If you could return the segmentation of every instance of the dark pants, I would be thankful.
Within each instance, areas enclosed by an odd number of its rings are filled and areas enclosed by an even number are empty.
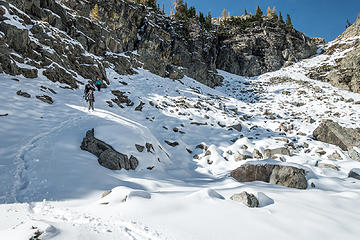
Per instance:
[[[96,86],[99,92],[101,88],[101,85],[99,84],[100,85],[96,85]]]
[[[94,101],[90,100],[88,102],[88,110],[92,109],[94,112]]]

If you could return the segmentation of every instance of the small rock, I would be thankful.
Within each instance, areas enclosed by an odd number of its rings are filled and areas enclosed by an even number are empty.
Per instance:
[[[154,150],[155,152],[153,145],[150,143],[146,143],[145,146],[147,150],[147,152],[149,152],[153,153]]]
[[[41,95],[43,96],[36,96],[36,98],[40,100],[49,104],[52,104],[53,103],[53,99],[49,96],[45,95]]]
[[[348,154],[349,156],[352,160],[360,162],[360,150],[359,148],[351,147],[348,150]]]
[[[145,104],[145,102],[144,104],[141,100],[139,104],[135,109],[135,111],[142,111],[143,107]]]
[[[174,147],[178,145],[179,145],[179,143],[175,141],[176,142],[171,142],[167,140],[165,140],[165,144],[166,143],[170,146]]]
[[[339,160],[343,160],[343,159],[340,154],[336,151],[332,154],[327,156],[328,158],[333,159]]]
[[[315,185],[312,181],[311,186],[313,188],[315,188]]]
[[[234,160],[236,161],[240,161],[250,159],[252,158],[252,156],[250,152],[246,152],[245,154],[239,153],[241,152],[236,152],[234,156]]]
[[[242,125],[240,124],[235,124],[237,125],[233,125],[229,127],[232,128],[238,131],[239,132],[241,132],[242,128]]]
[[[196,154],[193,156],[193,160],[194,159],[198,160],[199,158],[198,154]]]
[[[349,172],[348,177],[350,177],[360,180],[360,168],[355,168],[353,169]]]
[[[31,95],[25,92],[23,92],[20,90],[16,92],[17,95],[22,96],[28,98],[32,97],[31,96]]]
[[[192,153],[192,150],[191,150],[187,148],[186,147],[186,151],[190,154]]]
[[[201,143],[202,144],[199,144],[195,147],[203,150],[207,150],[208,148],[206,145]]]
[[[150,166],[146,168],[149,170],[151,170],[156,166]]]
[[[314,152],[317,154],[321,156],[327,153],[326,152],[326,151],[323,150],[323,148],[319,148]]]
[[[281,148],[271,149],[265,149],[264,152],[264,158],[274,158],[276,154],[285,155],[290,156],[290,150],[285,147],[279,147]]]
[[[243,145],[242,144],[241,149],[246,150],[249,148],[245,145]]]
[[[244,191],[243,192],[236,194],[232,195],[230,198],[231,200],[243,203],[245,205],[251,208],[257,207],[259,206],[259,202],[255,195],[247,193],[248,192]]]
[[[102,195],[102,199],[103,198],[108,195],[113,191],[111,190],[107,190],[109,191],[105,191]]]
[[[253,153],[253,157],[257,159],[262,159],[263,157],[263,156],[259,150],[255,149],[254,149]]]
[[[332,164],[326,163],[320,163],[322,162],[316,164],[318,165],[315,165],[319,168],[330,168],[334,170],[339,171],[339,168],[336,166]]]
[[[210,156],[211,155],[211,151],[209,150],[207,150],[204,155],[205,156]]]
[[[141,145],[135,144],[135,146],[139,153],[140,152],[144,152],[142,151],[146,148],[145,147]]]
[[[233,155],[233,153],[230,149],[229,151],[228,149],[227,154],[232,155]]]

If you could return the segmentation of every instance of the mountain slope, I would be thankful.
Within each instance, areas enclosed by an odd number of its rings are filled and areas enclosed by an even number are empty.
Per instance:
[[[358,202],[360,195],[360,180],[348,176],[350,171],[359,172],[360,163],[351,159],[348,152],[337,146],[314,140],[313,132],[323,119],[331,119],[348,128],[356,128],[360,119],[360,94],[334,88],[329,84],[307,78],[308,70],[338,56],[319,55],[273,72],[249,78],[217,70],[223,81],[223,85],[213,89],[189,77],[183,77],[176,80],[159,76],[141,68],[137,53],[121,54],[106,53],[105,61],[62,32],[45,23],[35,22],[41,26],[36,33],[29,31],[29,39],[39,46],[39,63],[18,53],[24,47],[21,42],[9,42],[10,37],[3,35],[2,46],[10,56],[3,55],[2,66],[6,67],[0,75],[1,102],[0,115],[0,237],[6,239],[112,239],[232,239],[240,235],[254,239],[340,239],[357,239],[360,233]],[[302,190],[258,181],[240,183],[229,177],[231,171],[245,164],[275,164],[281,166],[292,166],[305,170],[308,189]],[[110,144],[118,151],[129,156],[134,155],[140,162],[135,170],[110,170],[99,165],[95,156],[80,149],[81,142],[87,131],[94,128],[96,137]],[[89,112],[83,99],[83,84],[87,82],[86,74],[96,74],[107,77],[105,87],[95,94],[95,111]],[[30,25],[23,26],[20,19],[9,11],[19,11],[10,5],[3,15],[7,18],[1,24],[21,36]],[[259,199],[259,208],[251,208],[230,199],[232,195],[244,191],[252,193]],[[279,147],[287,149],[290,153],[266,157],[265,152]],[[51,50],[61,42],[67,42],[63,55]],[[76,63],[67,68],[60,64],[68,55]],[[145,146],[152,143],[153,150],[140,152],[134,144]],[[41,44],[32,34],[46,36]],[[62,77],[62,69],[73,78]],[[55,34],[64,34],[62,39],[56,39]],[[39,1],[44,4],[52,1]],[[12,49],[19,46],[18,52]]]

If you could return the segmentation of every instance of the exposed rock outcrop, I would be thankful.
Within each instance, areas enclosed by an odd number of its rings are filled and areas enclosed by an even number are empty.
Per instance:
[[[342,150],[347,151],[350,147],[355,146],[360,146],[360,128],[355,129],[342,127],[337,123],[331,120],[323,120],[321,124],[313,131],[313,135],[317,140],[339,146]]]
[[[94,129],[93,129],[86,132],[86,135],[83,140],[81,144],[80,148],[93,154],[98,157],[99,164],[109,169],[114,170],[119,170],[123,168],[127,170],[131,169],[135,170],[138,165],[138,161],[135,157],[131,155],[129,159],[127,155],[118,152],[111,146],[104,142],[94,137]]]
[[[276,184],[288,187],[302,189],[306,189],[307,187],[306,172],[302,169],[296,168],[296,167],[272,164],[259,165],[251,164],[245,164],[240,167],[232,171],[230,175],[232,177],[236,180],[240,182],[262,181],[267,183]]]
[[[324,54],[331,56],[337,54],[336,60],[311,69],[308,75],[311,78],[328,82],[337,87],[343,89],[355,92],[360,93],[360,54],[360,13],[354,24],[347,28],[346,31],[335,40],[326,45]]]
[[[110,66],[121,75],[134,73],[133,68],[142,67],[160,76],[178,79],[187,75],[211,87],[221,85],[222,79],[215,69],[221,69],[237,74],[251,76],[278,69],[283,66],[314,54],[316,50],[315,44],[305,35],[270,18],[263,16],[245,28],[229,26],[223,28],[213,25],[206,30],[196,18],[191,18],[184,22],[175,20],[145,5],[125,0],[91,0],[86,2],[75,0],[67,0],[60,3],[54,0],[30,0],[25,2],[18,0],[0,1],[4,13],[0,22],[0,64],[0,70],[12,75],[22,74],[28,77],[37,77],[37,69],[44,69],[43,74],[52,81],[57,81],[65,84],[72,88],[78,88],[80,83],[76,81],[78,75],[92,81],[99,75],[109,85],[105,69]],[[23,25],[28,27],[20,28],[5,21],[7,11],[12,17],[16,15]],[[34,71],[27,71],[18,66],[18,61],[35,67]],[[88,18],[96,3],[99,8],[96,18]],[[20,11],[9,5],[9,2],[17,7]]]
[[[277,70],[284,66],[295,62],[301,59],[307,58],[315,54],[317,48],[314,42],[303,34],[292,28],[287,27],[274,18],[263,17],[260,21],[251,22],[246,28],[236,27],[226,27],[219,31],[219,44],[218,55],[216,61],[217,68],[236,74],[244,76],[253,76],[262,74],[271,71]]]

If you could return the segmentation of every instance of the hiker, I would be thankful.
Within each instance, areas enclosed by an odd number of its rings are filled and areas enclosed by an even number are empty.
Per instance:
[[[84,93],[83,97],[85,98],[87,94],[92,87],[90,84],[91,83],[87,83],[85,86]]]
[[[87,93],[85,97],[85,98],[88,103],[88,109],[90,112],[90,108],[93,112],[94,110],[94,104],[95,100],[94,93],[95,89],[91,87]]]
[[[98,90],[99,92],[101,88],[101,81],[98,76],[95,84]]]

